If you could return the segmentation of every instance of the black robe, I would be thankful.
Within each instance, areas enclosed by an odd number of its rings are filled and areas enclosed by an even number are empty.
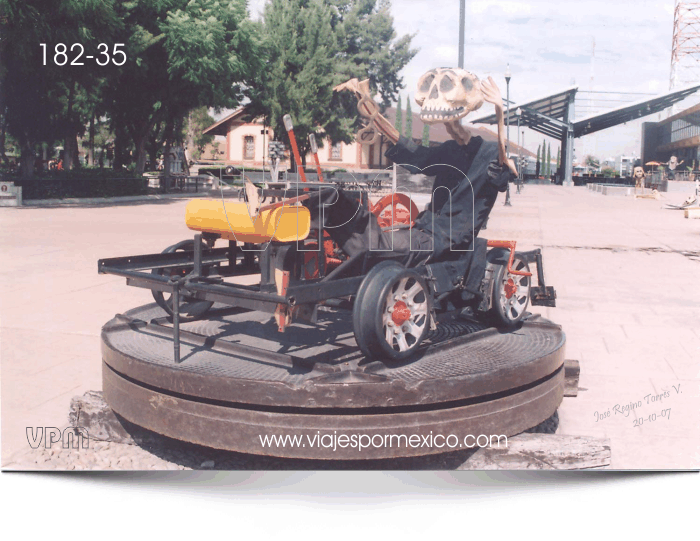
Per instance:
[[[416,218],[414,228],[422,231],[433,238],[433,252],[431,260],[460,257],[458,250],[468,250],[484,225],[499,193],[506,190],[508,183],[515,178],[507,166],[498,166],[498,143],[485,141],[479,136],[471,138],[467,145],[461,145],[452,139],[436,147],[422,147],[403,137],[385,153],[386,157],[415,174],[435,175],[432,200],[427,209]],[[451,255],[449,250],[456,250]]]
[[[389,158],[412,172],[435,176],[432,199],[428,209],[419,215],[412,230],[405,229],[391,232],[381,231],[375,216],[342,191],[303,202],[312,212],[312,229],[321,216],[330,235],[349,256],[373,250],[373,256],[397,259],[409,267],[427,262],[473,256],[463,251],[473,249],[472,243],[485,223],[500,191],[505,191],[508,182],[514,178],[507,166],[498,166],[498,148],[496,143],[486,142],[480,137],[472,137],[466,146],[451,140],[433,148],[420,147],[404,137],[384,154]],[[323,212],[319,212],[319,204],[328,206]]]

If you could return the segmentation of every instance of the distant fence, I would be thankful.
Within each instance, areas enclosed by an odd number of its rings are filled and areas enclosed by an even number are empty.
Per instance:
[[[131,177],[123,178],[88,178],[73,179],[59,178],[33,178],[29,179],[13,178],[6,179],[14,182],[16,186],[22,186],[23,200],[36,199],[52,199],[125,196],[148,194],[148,179]]]

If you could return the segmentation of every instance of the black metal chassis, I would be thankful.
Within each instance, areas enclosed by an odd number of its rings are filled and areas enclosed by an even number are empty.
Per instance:
[[[278,294],[278,286],[275,281],[275,269],[290,255],[297,258],[310,250],[297,250],[305,241],[286,243],[271,242],[262,250],[246,243],[242,248],[234,241],[229,241],[228,247],[205,249],[205,244],[212,245],[219,236],[208,233],[196,233],[194,237],[194,250],[100,259],[98,263],[98,273],[124,276],[128,285],[172,294],[174,358],[176,363],[180,363],[180,304],[183,298],[219,303],[246,310],[273,313],[281,307],[291,310],[294,306],[305,305],[312,307],[321,304],[352,310],[352,298],[357,292],[368,271],[378,260],[369,258],[367,253],[347,258],[337,268],[320,278],[302,279],[291,278],[283,294]],[[416,267],[431,285],[435,298],[434,309],[438,312],[446,306],[440,301],[461,288],[462,280],[440,272],[440,263]],[[531,287],[531,305],[555,306],[554,288],[545,285],[541,249],[528,252],[519,252],[520,256],[537,266],[538,286]],[[255,274],[259,272],[261,276],[259,286],[225,283],[224,278]],[[183,275],[168,277],[157,273],[175,268],[190,271]],[[288,190],[265,190],[264,195],[279,198],[288,197]],[[368,207],[368,194],[362,191],[353,192],[363,206]],[[323,242],[317,242],[319,262],[324,258]],[[316,239],[323,239],[323,228],[316,232]]]

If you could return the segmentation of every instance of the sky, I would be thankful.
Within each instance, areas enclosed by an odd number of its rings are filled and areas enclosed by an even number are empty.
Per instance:
[[[511,72],[510,97],[513,102],[523,102],[561,90],[575,84],[583,91],[629,92],[657,94],[668,92],[669,86],[674,0],[657,1],[639,0],[563,0],[558,2],[539,0],[466,0],[465,68],[482,78],[492,76],[506,97],[505,69],[509,63]],[[458,61],[459,0],[393,0],[392,9],[397,35],[416,34],[411,44],[420,51],[402,72],[405,85],[402,96],[413,95],[420,75],[435,67],[456,66]],[[640,155],[641,122],[660,120],[657,114],[576,140],[575,155],[580,161],[587,153],[604,160],[617,155]],[[617,102],[603,102],[602,99],[640,99],[645,96],[595,95],[594,110],[587,101],[592,95],[581,92],[577,98],[577,118],[600,109],[623,105]],[[544,138],[552,145],[552,154],[559,142],[527,129],[524,146],[535,152]],[[251,0],[248,6],[253,17],[262,11],[265,0]],[[700,101],[700,95],[683,106],[689,106]],[[515,140],[516,130],[511,129],[511,137]],[[478,114],[490,112],[485,107]]]

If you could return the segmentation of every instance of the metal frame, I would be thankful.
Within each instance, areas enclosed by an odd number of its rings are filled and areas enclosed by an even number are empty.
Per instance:
[[[295,307],[310,306],[311,315],[318,304],[324,303],[341,308],[352,308],[352,303],[342,299],[355,296],[368,270],[370,254],[366,253],[350,257],[326,275],[308,279],[304,277],[303,257],[309,253],[318,253],[318,269],[325,268],[322,224],[313,238],[305,239],[318,242],[318,250],[297,250],[298,243],[286,243],[270,242],[264,250],[257,251],[258,266],[254,264],[255,252],[241,248],[231,240],[228,247],[204,250],[205,241],[212,245],[218,236],[208,233],[194,234],[194,251],[141,255],[98,260],[98,273],[125,277],[128,285],[172,294],[172,312],[174,355],[175,363],[180,363],[180,343],[182,315],[180,310],[182,299],[187,298],[225,304],[246,310],[267,312],[275,314],[281,332],[288,325]],[[523,254],[529,262],[537,261],[539,285],[531,299],[532,304],[554,305],[555,294],[553,288],[545,286],[540,249]],[[254,274],[260,271],[261,283],[257,286],[227,283],[223,278]],[[519,274],[511,269],[516,241],[489,241],[488,246],[509,249],[508,271]],[[299,278],[289,275],[289,271],[284,269],[284,262],[293,248],[294,268],[303,273]],[[191,271],[185,275],[167,277],[153,272],[184,268]],[[352,192],[366,208],[370,200],[364,191]],[[450,280],[450,292],[460,289],[462,282]],[[265,195],[281,196],[276,190],[263,190]],[[429,276],[430,270],[418,270],[430,281],[436,280]],[[307,314],[296,314],[314,323],[314,316]],[[307,183],[304,187],[315,188],[314,183]],[[282,270],[282,284],[278,283],[279,274]],[[436,301],[445,296],[445,292],[441,292]],[[283,204],[278,202],[268,206]]]

